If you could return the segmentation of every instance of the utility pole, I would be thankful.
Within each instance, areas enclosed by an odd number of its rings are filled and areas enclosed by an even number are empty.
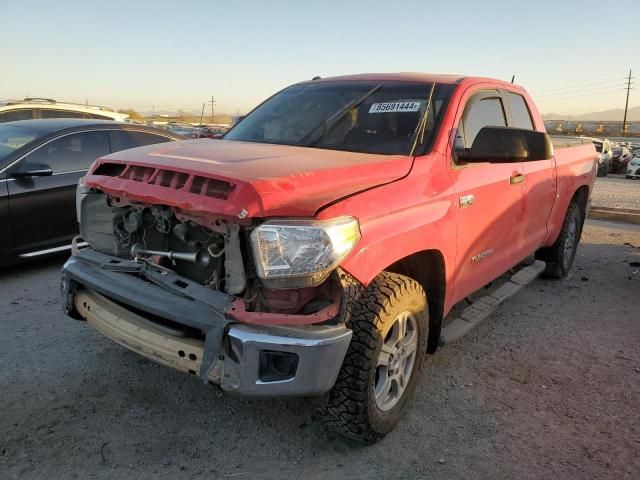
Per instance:
[[[214,121],[214,104],[216,103],[214,97],[215,96],[211,96],[211,99],[209,103],[211,103],[211,123],[215,122]]]
[[[629,99],[629,94],[631,89],[632,81],[633,77],[631,76],[632,72],[630,68],[628,77],[626,83],[626,88],[627,92],[626,97],[626,102],[625,106],[623,123],[622,132],[623,136],[626,132],[627,120],[627,115]]]

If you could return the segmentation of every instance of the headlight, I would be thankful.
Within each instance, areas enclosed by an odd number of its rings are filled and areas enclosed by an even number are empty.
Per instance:
[[[336,268],[357,243],[361,237],[357,220],[352,217],[339,217],[335,219],[323,221],[307,219],[274,220],[266,222],[255,229],[251,234],[251,241],[258,275],[267,288],[296,288],[314,286],[323,282],[332,270]]]

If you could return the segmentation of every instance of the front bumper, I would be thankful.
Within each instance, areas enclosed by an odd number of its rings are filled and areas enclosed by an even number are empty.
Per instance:
[[[626,176],[635,177],[640,177],[640,166],[636,167],[634,166],[630,166],[627,168],[626,175]]]
[[[335,382],[353,333],[341,323],[336,325],[264,326],[237,323],[225,314],[235,297],[209,289],[169,272],[159,273],[145,267],[144,277],[130,274],[136,265],[86,248],[69,259],[63,268],[61,284],[63,303],[68,314],[81,317],[106,336],[129,349],[161,364],[197,375],[220,386],[225,391],[247,396],[315,396],[327,392]],[[265,368],[275,360],[288,362],[280,375],[273,375],[273,371]]]

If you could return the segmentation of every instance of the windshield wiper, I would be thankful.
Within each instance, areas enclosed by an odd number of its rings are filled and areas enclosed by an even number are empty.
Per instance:
[[[319,142],[344,116],[344,115],[360,105],[368,98],[379,90],[383,85],[376,85],[362,96],[354,101],[350,101],[343,107],[331,116],[314,127],[306,134],[302,138],[298,144],[302,146],[312,146]],[[308,142],[305,142],[309,139],[313,139],[314,133],[320,129],[322,129],[322,135],[315,139]]]
[[[431,86],[428,97],[427,103],[424,114],[420,120],[417,126],[413,136],[413,140],[409,154],[411,156],[413,156],[418,145],[424,145],[424,136],[429,115],[433,96],[435,88],[435,82]]]

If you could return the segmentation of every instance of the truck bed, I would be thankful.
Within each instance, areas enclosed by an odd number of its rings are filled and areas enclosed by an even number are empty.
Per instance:
[[[587,144],[591,144],[591,140],[586,138],[571,136],[550,135],[550,140],[551,139],[554,150],[564,148],[570,147]]]

